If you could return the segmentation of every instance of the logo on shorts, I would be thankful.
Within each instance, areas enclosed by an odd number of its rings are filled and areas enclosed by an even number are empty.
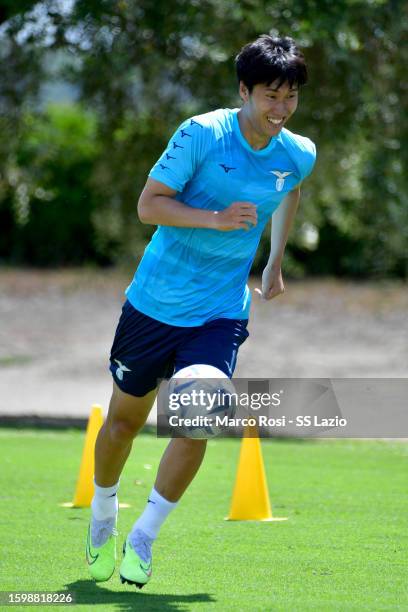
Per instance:
[[[131,370],[124,365],[118,360],[115,359],[114,361],[118,364],[119,367],[117,369],[115,373],[118,380],[122,381],[123,379],[124,372],[131,372]]]
[[[278,191],[282,191],[284,186],[285,180],[288,176],[292,174],[294,172],[287,172],[273,171],[273,170],[269,172],[273,174],[277,177],[276,184],[276,190]]]

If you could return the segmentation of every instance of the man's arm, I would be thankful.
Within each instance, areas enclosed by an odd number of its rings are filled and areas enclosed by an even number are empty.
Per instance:
[[[300,198],[300,184],[286,196],[272,216],[271,239],[271,249],[268,261],[262,275],[262,290],[255,288],[255,292],[259,294],[263,300],[269,300],[285,292],[284,287],[281,270],[281,266],[285,248],[289,234],[298,206]]]
[[[146,183],[138,202],[138,213],[140,221],[145,224],[185,227],[216,229],[222,231],[229,231],[237,229],[249,230],[248,222],[255,226],[257,222],[256,206],[249,202],[234,202],[227,208],[221,211],[212,211],[191,207],[173,198],[177,191],[158,181],[149,178]]]
[[[271,249],[267,265],[276,266],[277,264],[280,268],[282,262],[285,248],[291,227],[297,211],[300,198],[300,187],[299,185],[286,196],[272,216],[271,239]]]

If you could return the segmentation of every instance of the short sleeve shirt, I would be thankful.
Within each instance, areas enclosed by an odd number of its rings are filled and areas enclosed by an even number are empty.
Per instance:
[[[241,132],[238,119],[238,109],[221,109],[191,118],[182,123],[171,138],[165,150],[148,175],[177,191],[176,199],[191,207],[219,211],[229,206],[235,201],[249,201],[257,206],[258,224],[247,231],[242,229],[225,232],[213,229],[159,226],[147,246],[132,282],[126,291],[129,301],[141,312],[165,323],[180,326],[197,326],[216,318],[249,318],[250,294],[247,281],[264,227],[285,196],[311,172],[316,158],[315,146],[310,139],[293,133],[284,128],[261,150],[253,150]]]

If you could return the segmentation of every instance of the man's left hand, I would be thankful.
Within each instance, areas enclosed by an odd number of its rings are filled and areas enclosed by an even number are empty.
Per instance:
[[[281,294],[283,294],[285,290],[282,276],[281,267],[274,265],[267,265],[264,270],[262,276],[262,290],[258,288],[255,288],[255,292],[259,295],[262,301],[267,301],[272,299],[276,297]]]

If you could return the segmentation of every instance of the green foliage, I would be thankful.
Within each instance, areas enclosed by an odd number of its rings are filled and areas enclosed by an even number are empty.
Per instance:
[[[97,237],[92,217],[97,206],[96,196],[91,184],[91,176],[94,162],[98,154],[98,144],[96,138],[96,116],[74,105],[66,106],[51,106],[41,114],[26,116],[22,125],[19,145],[16,149],[14,164],[9,164],[7,177],[10,189],[0,208],[4,219],[14,217],[12,240],[10,245],[7,233],[2,234],[0,245],[0,255],[8,255],[11,261],[19,263],[26,262],[44,266],[72,263],[79,264],[89,260],[104,263],[106,257],[97,249]]]
[[[312,138],[317,143],[318,159],[313,176],[304,183],[301,207],[289,242],[287,270],[297,276],[308,272],[360,276],[408,275],[408,237],[407,174],[403,172],[408,160],[406,108],[408,93],[406,85],[408,6],[401,0],[318,0],[241,1],[229,0],[127,1],[76,0],[71,10],[53,0],[41,3],[7,4],[6,28],[0,35],[0,101],[2,105],[0,128],[5,135],[0,145],[0,159],[7,170],[0,175],[0,221],[8,229],[0,239],[0,258],[41,263],[78,263],[88,258],[108,262],[139,257],[153,228],[143,226],[137,221],[136,204],[148,172],[174,129],[186,116],[220,107],[239,105],[232,59],[242,45],[263,32],[292,35],[305,51],[311,80],[301,95],[300,106],[289,128]],[[75,128],[59,131],[64,142],[55,142],[56,116],[41,114],[33,104],[41,94],[40,82],[51,78],[47,60],[57,50],[64,55],[57,77],[76,85],[81,99],[81,108],[92,125],[92,137]],[[61,216],[68,224],[53,236],[61,243],[53,255],[50,245],[41,253],[34,226],[45,226],[48,213],[53,226]],[[47,129],[51,131],[51,141],[64,159],[59,172],[49,156]],[[41,145],[27,123],[27,109],[34,123],[36,114],[42,126]],[[254,267],[259,270],[266,259],[269,238],[265,237]],[[56,194],[47,204],[35,195],[35,188]],[[24,174],[24,187],[6,178]],[[82,226],[80,249],[75,233]],[[25,198],[30,197],[29,217]]]

